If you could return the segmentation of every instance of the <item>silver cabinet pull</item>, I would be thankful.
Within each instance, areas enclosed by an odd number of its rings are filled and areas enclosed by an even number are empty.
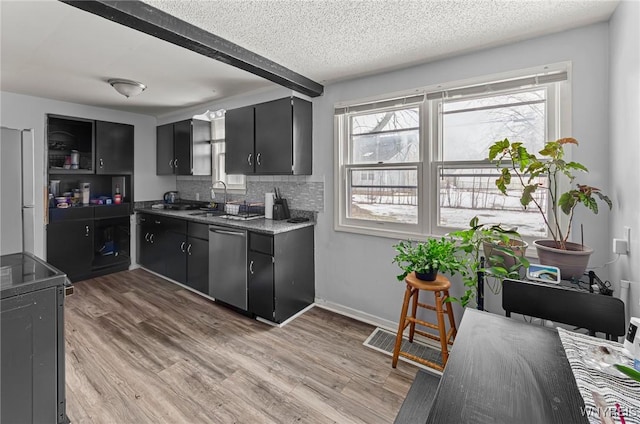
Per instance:
[[[247,159],[247,161],[249,166],[253,166],[252,163],[252,158],[253,154],[251,153],[249,153]]]
[[[152,245],[154,242],[153,240],[154,234],[150,234],[149,240]]]
[[[160,223],[161,225],[161,221],[157,220],[155,220],[154,223],[159,225]]]
[[[146,222],[146,218],[142,217],[140,218],[140,222]]]
[[[192,255],[191,250],[192,246],[190,243],[187,248],[187,251],[188,255]]]
[[[259,167],[261,164],[261,153],[257,153],[256,158],[256,163]]]
[[[99,167],[102,168],[103,168],[104,164],[103,160],[101,157],[99,160]]]
[[[176,159],[178,158],[174,159],[174,167],[177,168],[178,166],[178,159]]]
[[[184,248],[186,243],[184,242],[182,242],[180,246],[180,249],[184,254],[185,250]]]
[[[145,235],[145,241],[149,242],[149,235],[151,235],[147,232]]]
[[[90,232],[89,226],[87,224],[85,227],[85,237],[88,237]]]
[[[173,163],[173,159],[172,159],[170,160],[169,161],[169,165],[172,169],[174,167]]]
[[[252,275],[254,274],[253,267],[254,261],[252,261],[254,260],[250,261],[249,270]]]

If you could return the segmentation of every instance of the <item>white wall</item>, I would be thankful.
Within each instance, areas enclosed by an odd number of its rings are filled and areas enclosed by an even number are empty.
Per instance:
[[[397,240],[335,232],[333,228],[333,151],[334,147],[333,110],[335,103],[420,87],[569,60],[573,62],[572,99],[572,133],[582,144],[574,151],[573,158],[587,165],[591,172],[584,181],[609,192],[609,151],[608,66],[609,48],[607,23],[601,23],[574,30],[456,57],[419,66],[327,86],[322,97],[314,99],[314,172],[325,175],[325,213],[320,213],[316,233],[316,297],[331,306],[393,326],[398,319],[404,286],[395,279],[399,269],[390,263],[395,253],[392,246]],[[610,257],[609,211],[604,211],[598,216],[580,213],[575,221],[585,223],[585,243],[596,250],[591,259],[591,265],[604,264]],[[490,310],[501,313],[499,297],[486,300]],[[452,289],[452,295],[461,295],[461,285],[458,281]],[[619,207],[619,195],[613,202]],[[462,311],[456,310],[458,320]]]
[[[155,175],[156,147],[156,117],[100,108],[5,92],[0,92],[0,124],[11,129],[34,129],[35,145],[36,193],[43,193],[36,196],[36,220],[38,224],[35,229],[35,254],[45,258],[45,237],[44,216],[46,181],[45,156],[45,135],[46,113],[131,124],[135,126],[134,196],[136,201],[161,199],[164,191],[175,190],[175,177],[159,177]]]
[[[616,10],[610,21],[610,146],[611,150],[610,169],[612,194],[618,201],[612,217],[610,230],[613,237],[623,238],[623,226],[631,227],[631,243],[629,256],[622,256],[620,260],[612,266],[611,280],[617,287],[621,279],[632,281],[630,311],[632,316],[640,317],[640,307],[638,303],[640,298],[640,184],[640,100],[640,3],[633,1],[622,1]]]

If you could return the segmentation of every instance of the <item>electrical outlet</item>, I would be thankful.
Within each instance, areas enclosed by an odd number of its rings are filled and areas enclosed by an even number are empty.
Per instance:
[[[196,199],[194,200],[199,201],[200,199],[200,193],[198,192],[195,193],[195,197]]]
[[[618,254],[626,255],[628,251],[628,243],[626,240],[622,239],[614,238],[613,241],[613,245],[612,247],[613,253]]]

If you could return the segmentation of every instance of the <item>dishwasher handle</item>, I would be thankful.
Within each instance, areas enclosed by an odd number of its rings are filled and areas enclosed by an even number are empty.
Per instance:
[[[242,231],[237,231],[225,230],[214,228],[210,228],[209,231],[215,233],[227,235],[237,236],[246,237],[246,232]]]

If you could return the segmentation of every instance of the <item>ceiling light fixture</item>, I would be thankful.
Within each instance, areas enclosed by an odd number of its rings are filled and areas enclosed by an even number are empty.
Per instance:
[[[139,82],[130,80],[120,79],[111,79],[107,81],[116,91],[127,98],[138,95],[146,89],[145,85]]]

